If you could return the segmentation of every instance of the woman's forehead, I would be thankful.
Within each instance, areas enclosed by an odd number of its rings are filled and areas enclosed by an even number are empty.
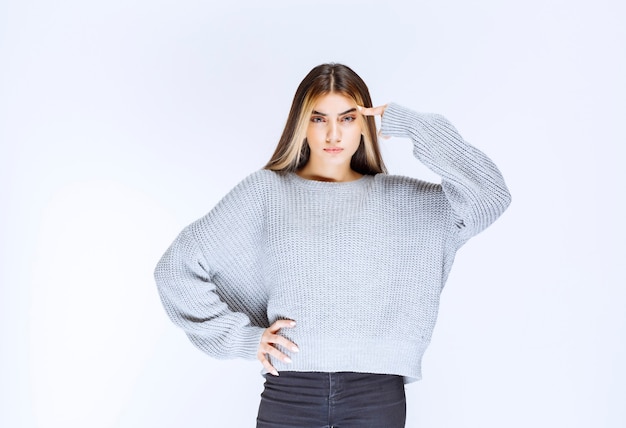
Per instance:
[[[316,112],[328,115],[337,115],[344,114],[350,110],[354,109],[356,107],[356,103],[353,99],[342,94],[333,92],[321,96],[314,102],[313,108]]]

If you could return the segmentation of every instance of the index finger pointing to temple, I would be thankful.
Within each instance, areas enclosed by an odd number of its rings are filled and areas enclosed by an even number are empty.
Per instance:
[[[386,107],[386,105],[382,105],[384,106],[370,107],[366,107],[358,106],[358,109],[361,114],[365,116],[374,116],[378,115],[382,116]]]

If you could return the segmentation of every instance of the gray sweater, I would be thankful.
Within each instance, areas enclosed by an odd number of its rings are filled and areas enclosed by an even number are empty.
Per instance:
[[[304,179],[295,174],[260,170],[245,178],[206,215],[184,229],[157,264],[155,278],[167,314],[201,350],[216,358],[255,358],[263,330],[279,318],[296,320],[297,326],[280,332],[299,346],[300,353],[285,352],[294,360],[291,364],[271,360],[277,370],[338,372],[347,371],[403,375],[408,382],[421,378],[421,358],[430,340],[437,316],[440,295],[457,251],[463,243],[493,222],[510,204],[510,196],[499,170],[483,153],[466,143],[448,121],[439,115],[420,114],[391,103],[382,117],[382,134],[412,139],[415,157],[443,178],[439,185],[408,177],[380,174],[348,182],[323,182]]]

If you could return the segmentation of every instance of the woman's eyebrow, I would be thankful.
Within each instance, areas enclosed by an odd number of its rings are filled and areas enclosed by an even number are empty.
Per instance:
[[[357,109],[356,108],[352,108],[350,109],[345,111],[339,114],[339,116],[340,116],[350,113],[357,111]]]
[[[357,110],[356,108],[352,108],[338,114],[338,116],[341,116],[346,114],[351,113]],[[316,111],[317,110],[313,110],[312,114],[317,115],[324,116],[328,116],[328,114]]]

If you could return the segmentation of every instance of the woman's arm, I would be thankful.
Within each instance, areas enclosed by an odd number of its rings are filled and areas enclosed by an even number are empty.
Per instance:
[[[274,344],[297,353],[295,345],[277,333],[282,328],[289,328],[296,324],[288,320],[279,320],[268,326],[266,293],[260,273],[260,256],[262,252],[264,223],[264,196],[269,189],[272,172],[258,171],[247,178],[232,190],[205,216],[184,229],[159,261],[155,270],[155,280],[165,309],[171,320],[186,333],[192,342],[203,351],[216,358],[258,358],[268,372],[277,374],[267,358],[267,354],[285,361],[290,360]]]
[[[391,103],[374,114],[382,113],[381,132],[384,136],[407,137],[411,139],[414,147],[413,152],[416,157],[434,172],[442,177],[442,188],[453,210],[459,232],[459,240],[463,242],[483,230],[498,218],[510,204],[511,197],[503,178],[495,164],[483,153],[463,140],[452,124],[441,115],[418,113],[395,104]]]
[[[240,357],[250,359],[255,357],[264,328],[259,326],[253,326],[248,316],[244,313],[231,310],[218,296],[210,267],[204,257],[196,240],[188,227],[174,241],[158,263],[154,273],[156,282],[164,308],[174,324],[181,328],[198,348],[215,358],[231,358]]]

